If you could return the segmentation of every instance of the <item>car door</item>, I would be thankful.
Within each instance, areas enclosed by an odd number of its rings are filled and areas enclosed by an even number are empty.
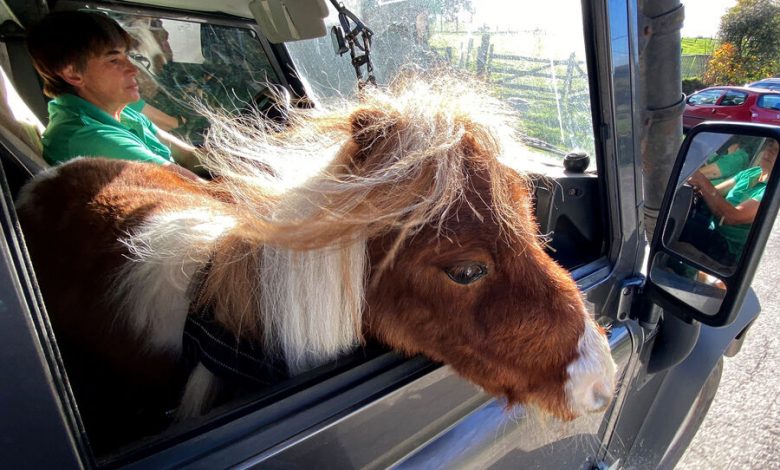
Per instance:
[[[754,104],[751,108],[752,122],[765,123],[769,124],[780,125],[780,93],[776,94],[762,94],[758,96]]]
[[[722,120],[748,122],[751,120],[750,107],[752,100],[750,95],[746,92],[738,90],[727,89],[717,103],[712,109],[712,116],[709,120]]]
[[[684,128],[689,129],[702,122],[714,119],[713,117],[717,112],[717,105],[721,98],[724,94],[726,90],[715,88],[701,91],[690,96],[686,101],[686,106],[683,118],[683,124]]]

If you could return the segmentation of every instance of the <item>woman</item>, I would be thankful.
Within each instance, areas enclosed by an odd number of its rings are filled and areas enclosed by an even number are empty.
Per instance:
[[[750,158],[747,151],[741,147],[744,145],[739,141],[735,140],[729,144],[725,153],[720,154],[716,153],[712,155],[707,159],[706,164],[701,167],[699,171],[710,180],[713,185],[717,185],[729,179],[739,172],[747,168],[750,162]]]
[[[693,243],[708,255],[725,264],[733,264],[741,254],[754,219],[756,215],[780,147],[775,139],[768,139],[761,151],[759,165],[739,172],[731,178],[715,186],[701,171],[696,171],[688,180],[700,196],[712,215],[706,228],[696,224],[687,224],[679,240]],[[706,246],[701,247],[701,240],[707,240]]]

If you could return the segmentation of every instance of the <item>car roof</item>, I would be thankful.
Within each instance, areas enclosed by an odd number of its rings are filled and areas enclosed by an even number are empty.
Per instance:
[[[762,89],[750,88],[746,86],[737,86],[726,85],[722,86],[714,86],[699,90],[692,94],[697,94],[708,91],[713,90],[732,90],[739,91],[751,94],[778,94],[777,90]]]

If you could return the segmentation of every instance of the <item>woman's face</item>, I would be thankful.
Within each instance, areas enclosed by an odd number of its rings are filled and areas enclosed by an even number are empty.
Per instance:
[[[775,163],[780,146],[776,140],[770,139],[766,143],[762,152],[761,160],[760,165],[764,171],[771,171]]]

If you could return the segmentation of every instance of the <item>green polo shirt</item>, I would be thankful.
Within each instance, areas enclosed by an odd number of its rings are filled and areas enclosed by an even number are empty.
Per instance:
[[[50,163],[57,164],[79,156],[88,156],[145,161],[160,164],[174,163],[169,149],[157,139],[157,129],[149,119],[130,107],[123,108],[119,122],[106,112],[86,100],[71,94],[64,94],[50,101],[48,107],[50,121],[43,135],[43,151],[45,159]]]
[[[716,164],[720,172],[721,176],[710,180],[713,185],[716,185],[730,178],[734,175],[747,168],[751,158],[748,156],[747,152],[741,149],[738,149],[734,152],[729,154],[715,155],[711,156],[707,161],[708,164]]]
[[[724,198],[735,207],[748,200],[753,199],[761,203],[766,187],[766,183],[757,181],[762,171],[760,167],[753,167],[737,173],[734,177],[735,182],[734,186]],[[715,228],[726,240],[728,244],[728,250],[731,255],[738,256],[740,255],[745,244],[752,225],[751,223],[734,225],[719,225],[717,220],[713,220],[710,228]]]

